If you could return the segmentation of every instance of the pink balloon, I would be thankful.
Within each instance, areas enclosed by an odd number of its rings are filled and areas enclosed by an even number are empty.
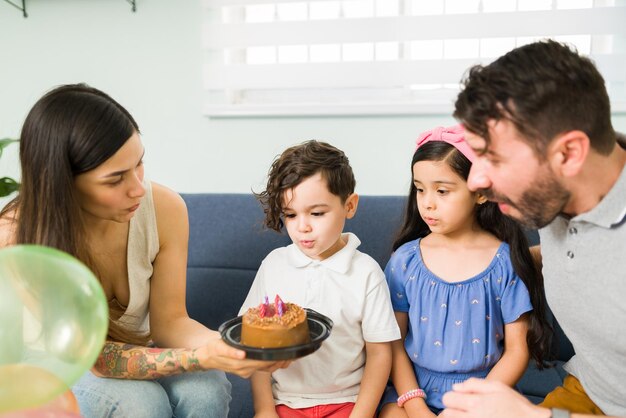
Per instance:
[[[76,399],[71,391],[67,390],[66,392],[40,408],[32,408],[24,410],[11,412],[4,414],[0,414],[0,418],[81,418],[78,405]]]

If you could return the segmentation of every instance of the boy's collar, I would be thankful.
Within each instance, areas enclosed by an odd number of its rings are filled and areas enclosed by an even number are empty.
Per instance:
[[[314,264],[318,264],[336,272],[341,274],[345,274],[349,271],[354,254],[357,248],[361,243],[357,236],[352,233],[343,233],[342,238],[346,241],[346,245],[336,253],[330,257],[324,260],[316,260],[309,257],[302,252],[295,244],[291,244],[288,248],[288,261],[293,267],[302,268]]]

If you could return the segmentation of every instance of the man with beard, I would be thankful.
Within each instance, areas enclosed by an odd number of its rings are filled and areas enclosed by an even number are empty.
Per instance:
[[[603,78],[590,60],[554,41],[542,41],[514,49],[489,65],[472,67],[458,98],[454,116],[464,124],[468,143],[479,155],[470,172],[468,186],[498,203],[502,212],[528,227],[539,229],[541,245],[540,252],[548,304],[577,352],[565,366],[568,375],[561,386],[547,396],[540,406],[533,405],[517,392],[496,382],[472,379],[458,385],[443,398],[446,408],[441,416],[446,418],[567,417],[577,418],[595,415],[626,416],[626,301],[626,260],[624,246],[626,242],[626,141],[614,131],[611,123],[610,104]]]

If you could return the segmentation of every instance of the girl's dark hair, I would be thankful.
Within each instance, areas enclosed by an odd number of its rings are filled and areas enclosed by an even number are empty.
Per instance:
[[[20,139],[21,182],[19,194],[0,213],[0,219],[13,214],[16,227],[15,240],[17,244],[34,244],[52,247],[73,255],[84,263],[99,276],[90,253],[90,244],[86,241],[81,209],[75,190],[75,177],[97,167],[116,153],[135,132],[139,132],[137,124],[127,110],[103,92],[83,84],[61,85],[39,99],[27,116],[22,129]],[[147,337],[128,332],[110,320],[109,335],[116,340],[133,343],[147,343]],[[112,317],[121,313],[112,311]]]
[[[310,140],[287,149],[278,157],[274,161],[270,167],[266,189],[260,193],[255,193],[264,210],[265,216],[264,224],[268,228],[280,232],[284,224],[282,216],[283,210],[283,192],[294,188],[306,179],[319,172],[326,181],[328,188],[331,193],[340,197],[343,203],[355,191],[356,182],[349,161],[344,152],[327,143],[314,140]]]
[[[531,356],[539,368],[543,368],[545,360],[549,359],[553,332],[552,328],[546,317],[546,302],[543,282],[543,278],[533,261],[525,233],[517,222],[501,213],[496,203],[488,201],[476,207],[476,221],[481,228],[509,245],[512,264],[516,274],[522,279],[528,290],[533,309],[529,314],[529,328],[527,336],[527,342]],[[411,180],[413,166],[420,161],[445,161],[462,179],[467,180],[471,167],[471,163],[464,155],[451,145],[442,141],[433,141],[426,143],[418,148],[414,154],[411,163]],[[403,224],[393,244],[394,251],[407,242],[427,236],[430,232],[428,225],[424,222],[419,213],[416,196],[417,190],[412,180]]]

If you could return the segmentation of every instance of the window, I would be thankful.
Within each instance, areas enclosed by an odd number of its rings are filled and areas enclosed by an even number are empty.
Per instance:
[[[413,114],[450,114],[465,70],[476,63],[486,64],[514,47],[548,37],[574,45],[581,53],[592,57],[606,79],[614,111],[626,111],[626,6],[615,5],[615,0],[251,0],[206,0],[203,42],[205,50],[204,77],[206,100],[205,114],[213,116]]]

